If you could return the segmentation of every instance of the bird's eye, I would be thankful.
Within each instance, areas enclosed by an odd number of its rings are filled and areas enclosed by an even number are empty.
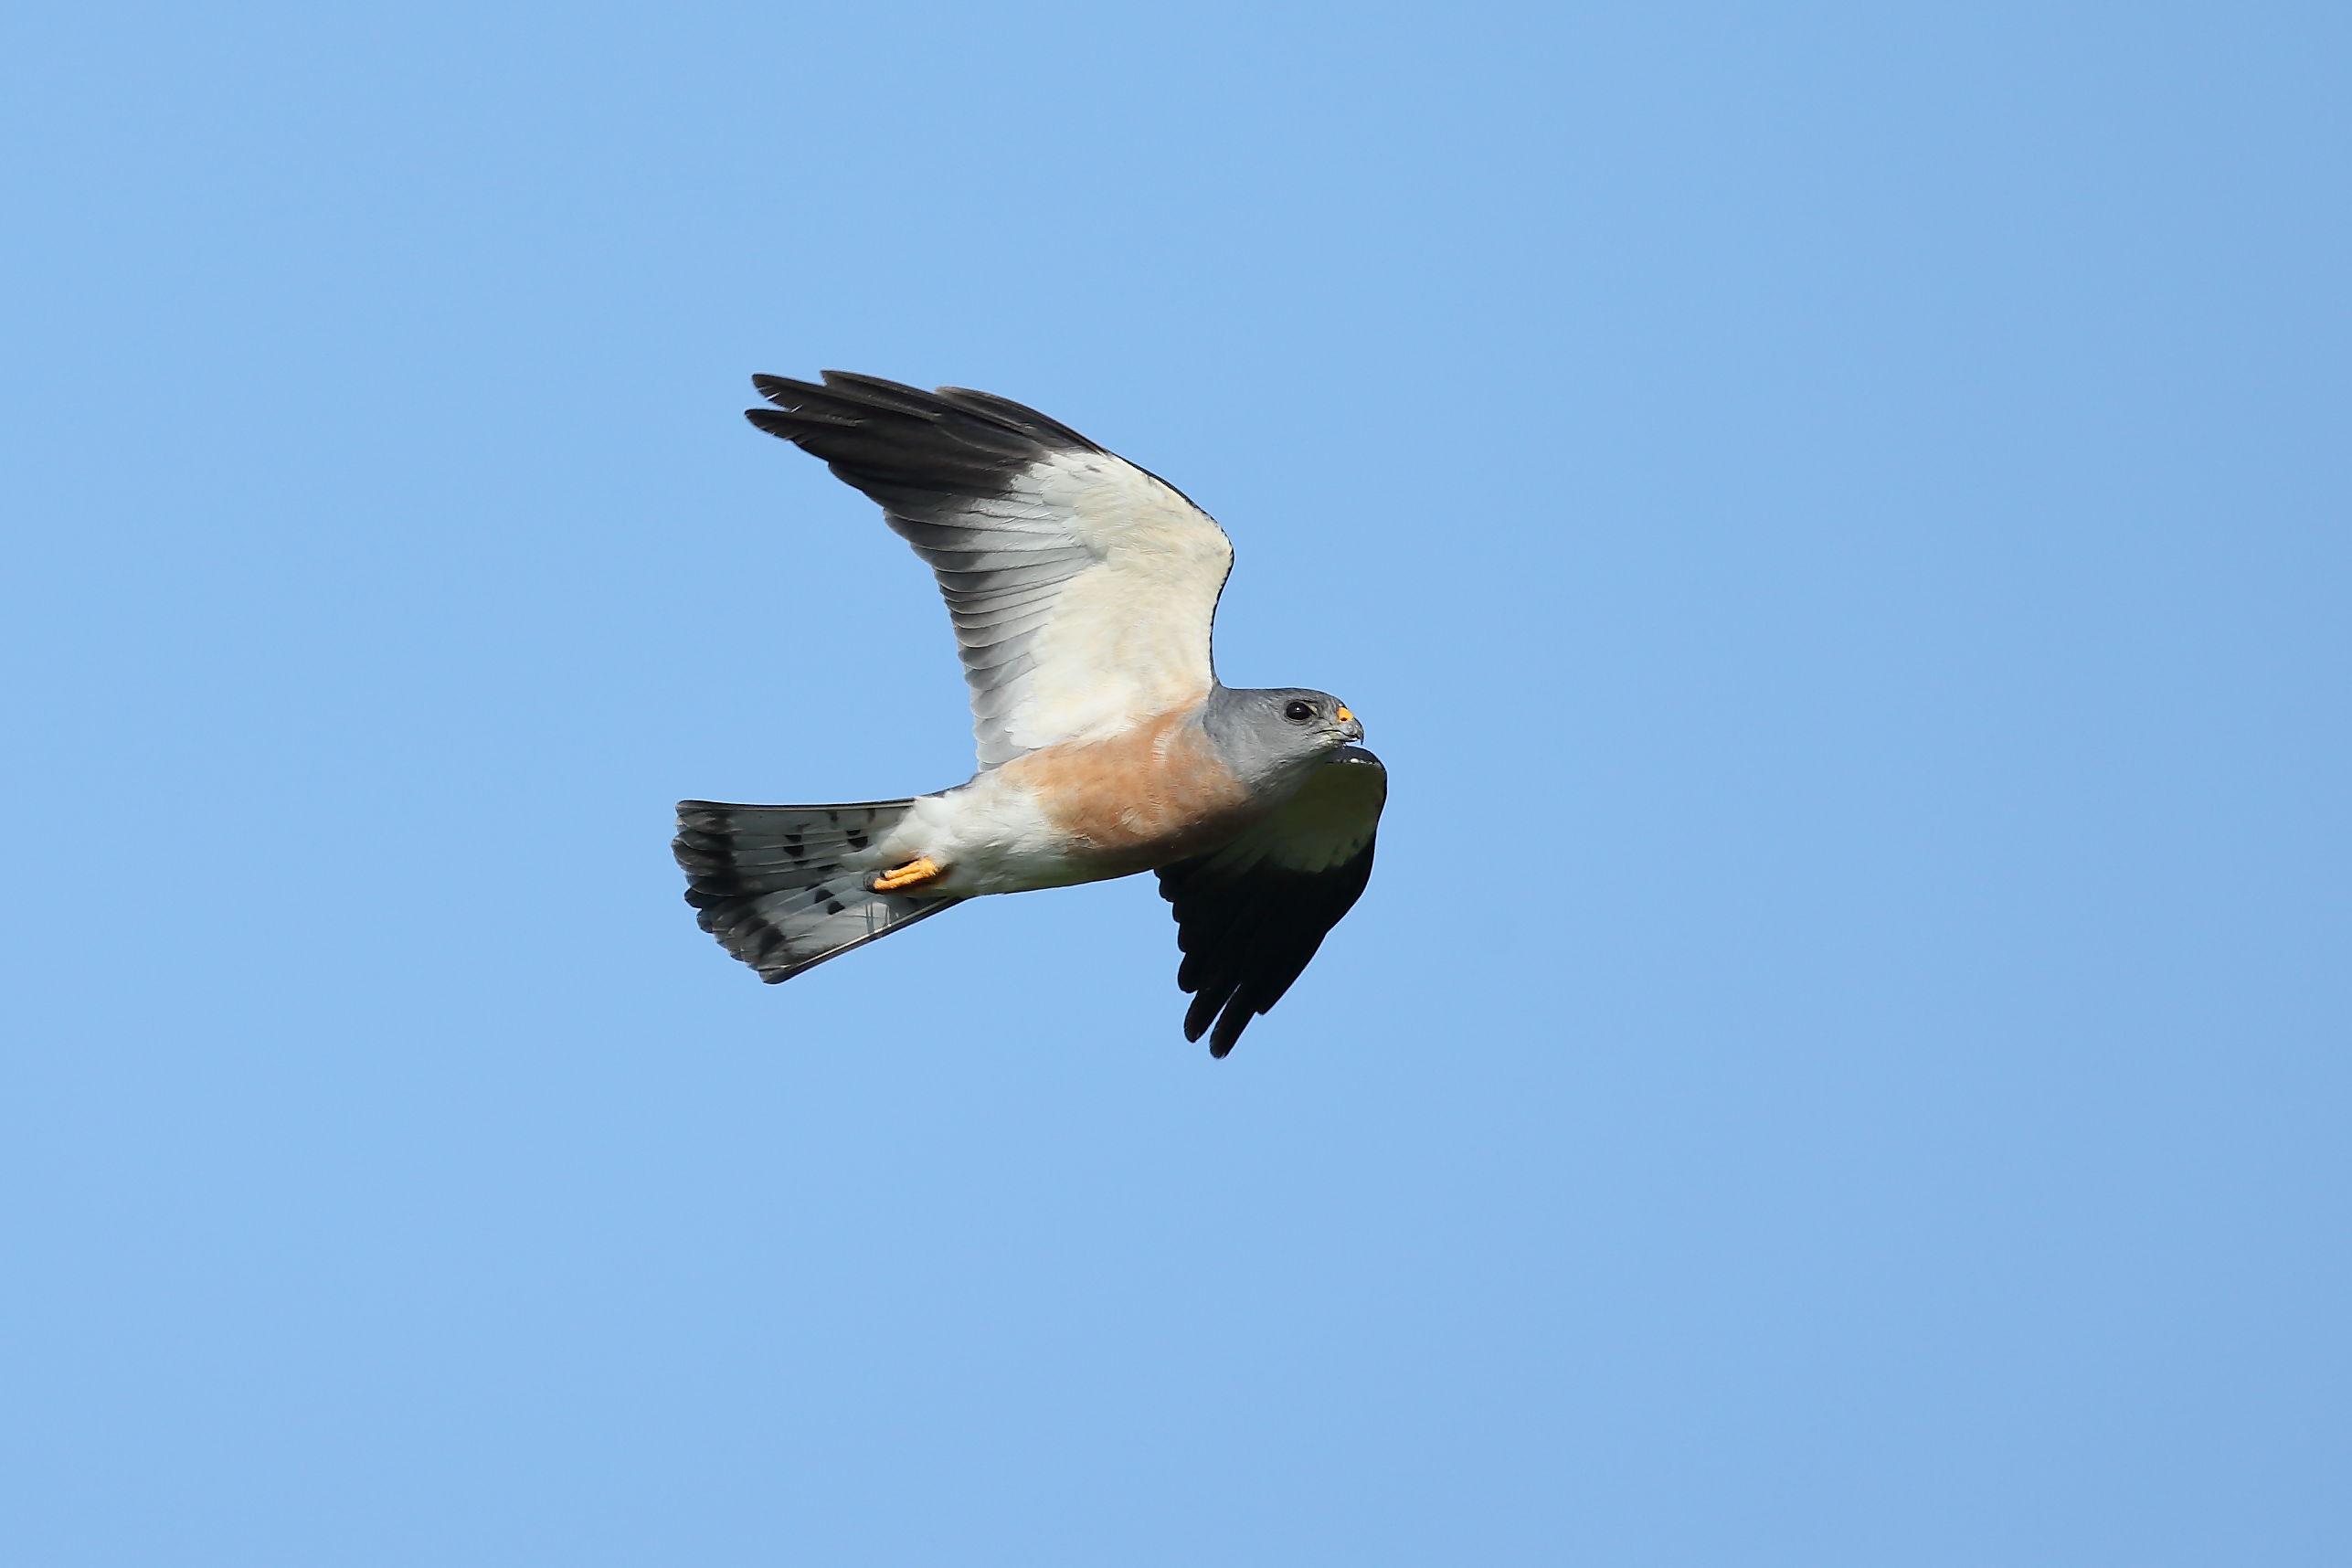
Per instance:
[[[1284,716],[1292,722],[1305,723],[1313,717],[1315,710],[1309,703],[1294,699],[1287,705],[1283,710]]]

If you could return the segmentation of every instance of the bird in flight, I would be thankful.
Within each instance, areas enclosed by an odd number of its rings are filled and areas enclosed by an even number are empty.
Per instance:
[[[993,395],[950,387],[931,392],[871,376],[827,370],[821,384],[759,375],[753,385],[772,406],[747,410],[750,422],[826,461],[834,474],[872,499],[936,575],[959,647],[974,715],[978,771],[963,785],[907,800],[802,806],[680,801],[674,850],[702,927],[770,984],[980,895],[1032,891],[1153,872],[1178,923],[1186,1036],[1224,1057],[1253,1018],[1272,1009],[1367,886],[1387,781],[1351,709],[1328,693],[1303,688],[1228,689],[1214,677],[1211,622],[1234,553],[1220,525],[1173,487],[1043,414]]]

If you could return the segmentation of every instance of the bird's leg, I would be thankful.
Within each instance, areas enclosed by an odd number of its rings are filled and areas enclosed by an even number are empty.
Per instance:
[[[935,879],[941,874],[943,868],[928,856],[923,856],[898,867],[884,872],[871,885],[871,891],[880,893],[895,891]]]

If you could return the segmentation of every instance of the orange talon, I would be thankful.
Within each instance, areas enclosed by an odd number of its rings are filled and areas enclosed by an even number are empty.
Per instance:
[[[891,892],[934,879],[941,874],[942,867],[929,857],[925,856],[881,874],[871,885],[871,891],[879,893]]]

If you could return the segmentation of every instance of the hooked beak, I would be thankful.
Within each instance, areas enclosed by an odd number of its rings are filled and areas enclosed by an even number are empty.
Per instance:
[[[1361,742],[1364,737],[1364,730],[1361,723],[1347,706],[1341,705],[1336,711],[1335,716],[1342,723],[1342,734],[1349,742]]]

